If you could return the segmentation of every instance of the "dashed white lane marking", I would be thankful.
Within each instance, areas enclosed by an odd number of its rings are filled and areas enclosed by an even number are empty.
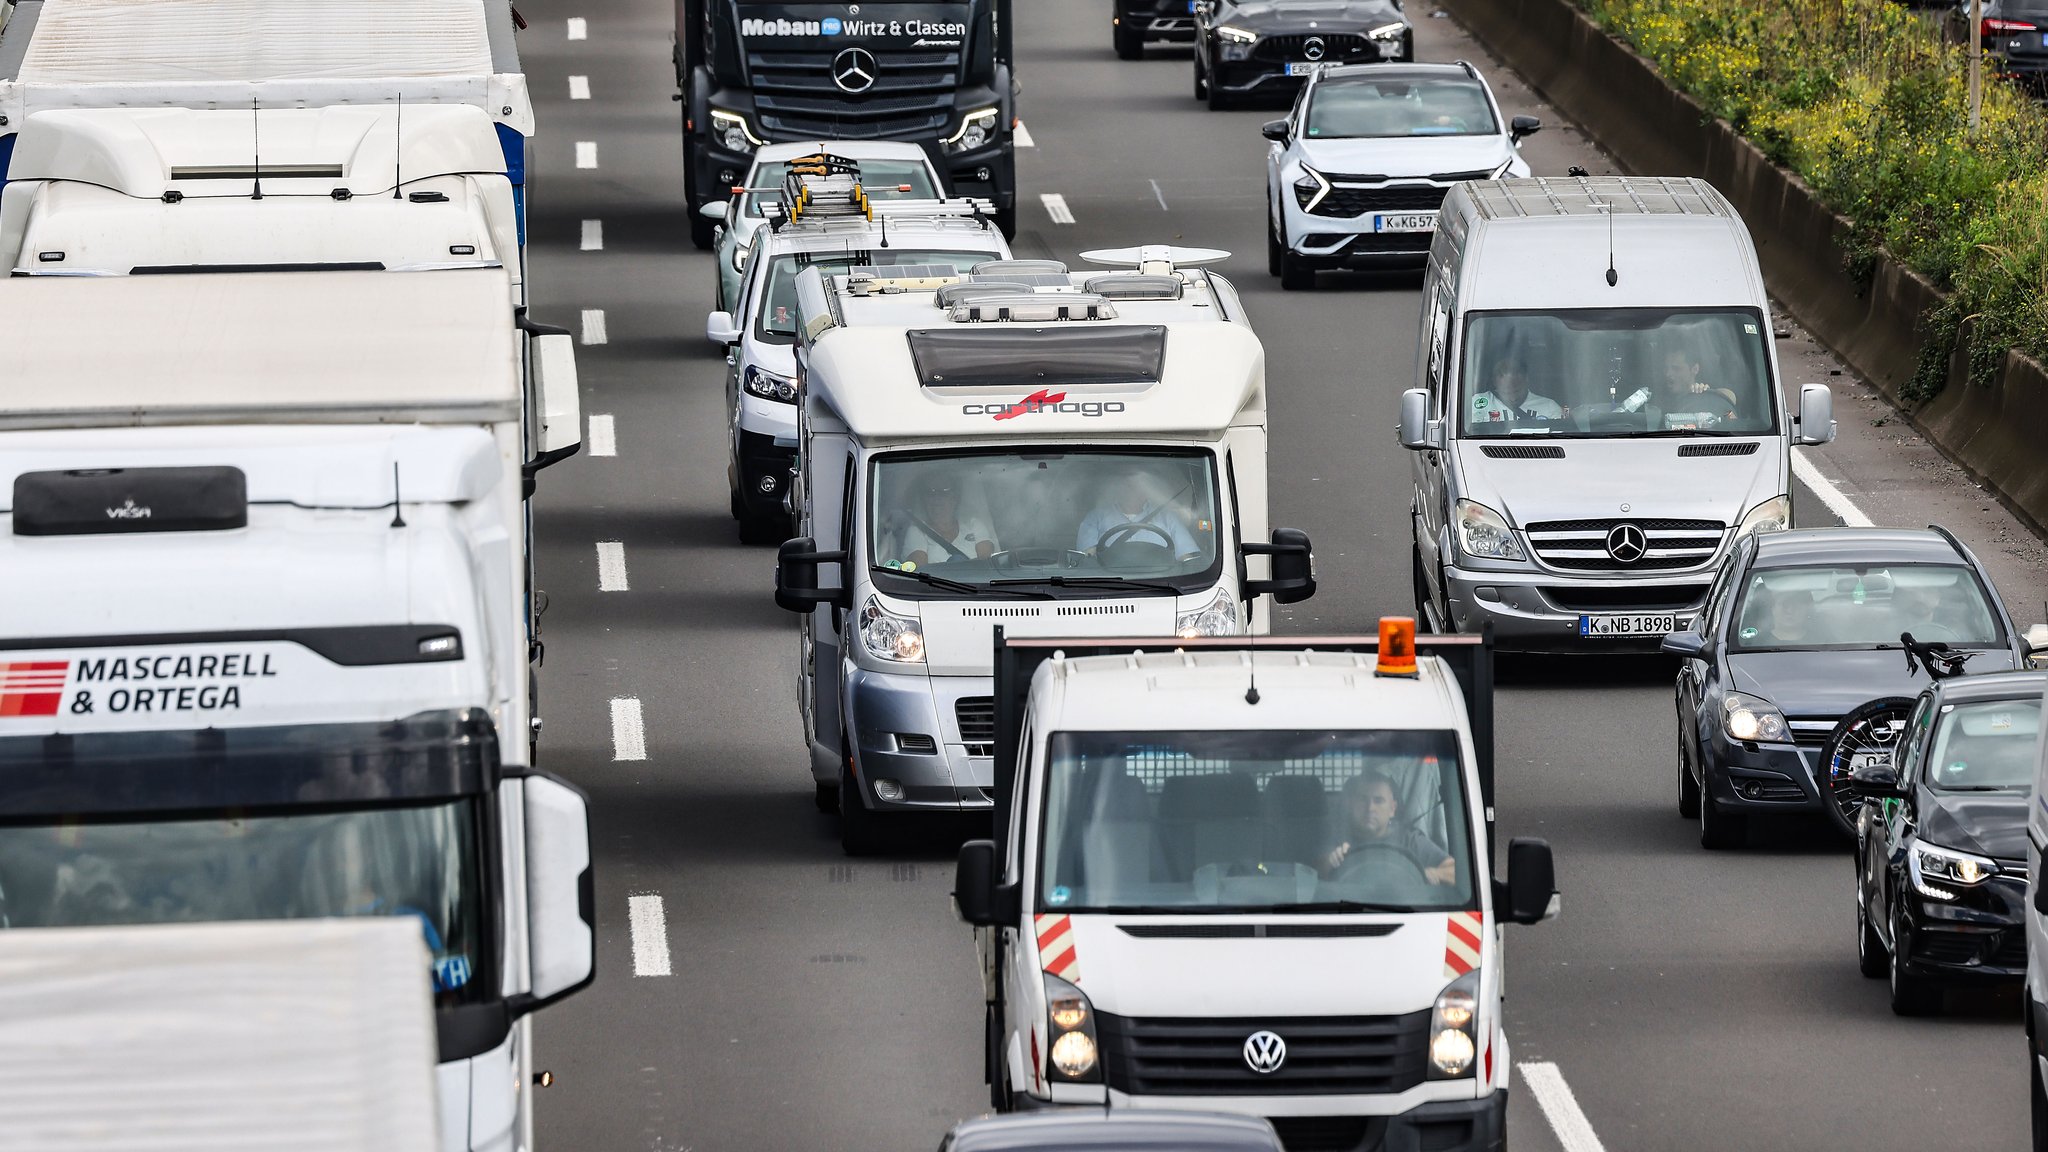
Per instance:
[[[598,167],[596,142],[590,141],[578,141],[575,145],[575,161],[577,169],[594,169]]]
[[[615,761],[644,761],[648,759],[645,743],[642,703],[637,697],[615,697],[610,702]]]
[[[1041,202],[1054,224],[1069,225],[1075,223],[1074,217],[1063,195],[1056,193],[1041,194]]]
[[[1791,456],[1791,467],[1796,478],[1814,492],[1828,509],[1850,527],[1870,527],[1874,523],[1841,490],[1825,477],[1803,452],[1795,450]]]
[[[1554,1062],[1524,1062],[1518,1066],[1565,1152],[1605,1152],[1604,1146],[1580,1108],[1574,1094]]]
[[[1162,189],[1156,179],[1148,180],[1148,182],[1162,211],[1168,210],[1167,204],[1164,198]]]
[[[605,313],[602,309],[583,309],[581,313],[582,343],[586,345],[600,345],[608,342]]]
[[[570,100],[589,100],[591,96],[588,76],[578,75],[568,76],[569,96]]]
[[[587,441],[588,455],[614,458],[617,454],[614,417],[609,414],[594,414],[589,417]]]
[[[1024,148],[1035,146],[1035,140],[1031,135],[1026,124],[1019,120],[1014,128],[1013,141],[1015,147]]]
[[[604,246],[602,220],[589,219],[581,221],[580,249],[584,251],[602,250]]]
[[[573,17],[566,20],[566,35],[568,40],[573,41],[587,40],[587,19],[580,17]]]
[[[654,894],[629,895],[629,919],[633,953],[634,976],[639,977],[672,975],[664,902],[661,896]]]
[[[629,590],[623,543],[614,541],[596,542],[599,572],[599,591],[604,592],[620,592]]]

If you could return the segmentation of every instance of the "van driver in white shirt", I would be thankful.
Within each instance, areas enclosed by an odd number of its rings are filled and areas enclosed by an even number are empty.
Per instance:
[[[1529,391],[1524,368],[1519,355],[1511,353],[1500,358],[1494,367],[1491,390],[1477,393],[1470,400],[1469,424],[1474,427],[1493,422],[1551,421],[1563,418],[1563,408],[1552,399]]]

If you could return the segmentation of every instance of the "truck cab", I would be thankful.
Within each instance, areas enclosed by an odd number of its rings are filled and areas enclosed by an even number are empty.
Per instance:
[[[1512,1058],[1502,1012],[1502,924],[1539,922],[1555,912],[1553,869],[1547,843],[1515,839],[1502,869],[1493,847],[1491,644],[1473,635],[1413,638],[1413,620],[1383,620],[1381,638],[998,639],[994,653],[997,743],[995,838],[962,846],[954,894],[960,915],[977,929],[988,1014],[985,1067],[999,1111],[1074,1105],[1236,1111],[1270,1119],[1288,1146],[1500,1149]]]
[[[891,814],[989,807],[992,777],[988,645],[997,624],[1018,635],[1082,631],[1169,636],[1265,632],[1268,594],[1283,603],[1306,598],[1314,588],[1308,537],[1288,528],[1267,533],[1266,396],[1263,351],[1230,284],[1199,266],[1223,253],[1149,247],[1088,254],[1123,270],[1075,274],[1053,261],[989,261],[963,275],[953,266],[807,271],[798,279],[799,537],[782,545],[777,570],[777,603],[800,614],[798,702],[822,807],[839,809],[848,850],[873,851]]]

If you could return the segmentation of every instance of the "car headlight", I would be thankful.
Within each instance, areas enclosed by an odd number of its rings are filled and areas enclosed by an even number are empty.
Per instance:
[[[994,135],[999,115],[999,109],[992,107],[972,111],[963,116],[959,130],[942,142],[949,151],[963,152],[977,149],[985,145]]]
[[[747,261],[750,254],[750,246],[747,242],[741,241],[734,244],[730,260],[730,265],[735,273],[744,273]]]
[[[925,645],[919,621],[893,613],[884,608],[876,597],[870,596],[863,606],[859,617],[860,631],[865,645],[870,654],[880,659],[904,663],[919,663],[924,661]]]
[[[1404,22],[1392,22],[1372,28],[1365,33],[1368,38],[1382,41],[1399,39],[1406,30],[1407,26]]]
[[[1467,555],[1476,558],[1520,561],[1526,558],[1519,540],[1500,514],[1482,504],[1461,498],[1457,503],[1454,523],[1459,549]]]
[[[753,135],[745,117],[737,113],[713,110],[710,114],[713,137],[727,150],[743,154],[748,154],[766,142]]]
[[[1999,869],[1990,859],[1917,841],[1909,855],[1909,870],[1914,888],[1923,895],[1938,900],[1956,900],[1957,894],[1951,887],[1971,887],[1981,884]]]
[[[1207,604],[1194,610],[1179,614],[1176,621],[1176,634],[1184,638],[1233,635],[1239,631],[1240,623],[1237,604],[1228,588],[1219,588]]]
[[[1741,692],[1729,692],[1722,701],[1722,722],[1724,732],[1729,739],[1748,742],[1784,743],[1791,739],[1789,728],[1780,710],[1768,701]]]
[[[1433,1009],[1430,1030],[1428,1076],[1431,1080],[1454,1079],[1473,1074],[1477,1055],[1478,1001],[1480,970],[1475,968],[1454,980],[1440,992]]]
[[[1304,211],[1313,212],[1316,206],[1324,200],[1333,188],[1330,182],[1318,171],[1303,163],[1302,168],[1303,175],[1293,183],[1297,203]]]
[[[1044,979],[1047,1001],[1050,1042],[1048,1048],[1048,1077],[1069,1082],[1099,1081],[1100,1077],[1098,1047],[1090,1002],[1076,986],[1050,973],[1044,973]]]
[[[1248,59],[1258,38],[1257,33],[1240,28],[1224,26],[1214,30],[1220,42],[1221,58],[1225,61],[1241,61]]]
[[[799,391],[794,381],[750,364],[743,371],[742,386],[747,393],[768,400],[784,403],[796,403],[799,397]]]
[[[1780,495],[1761,503],[1744,515],[1737,528],[1736,535],[1738,539],[1746,534],[1785,530],[1791,526],[1791,503],[1789,495]]]

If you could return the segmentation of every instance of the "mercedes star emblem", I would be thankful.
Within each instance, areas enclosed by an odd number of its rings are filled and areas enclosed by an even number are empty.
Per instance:
[[[1287,1052],[1285,1041],[1273,1031],[1263,1030],[1248,1036],[1243,1047],[1243,1056],[1248,1067],[1256,1073],[1269,1074],[1279,1070],[1285,1061]]]
[[[1303,44],[1303,53],[1310,62],[1314,62],[1322,60],[1325,54],[1326,46],[1322,36],[1309,36]]]
[[[1606,546],[1611,558],[1623,564],[1629,564],[1641,559],[1647,549],[1647,541],[1643,529],[1632,523],[1621,523],[1612,528],[1606,538]]]
[[[878,67],[874,54],[865,48],[854,47],[845,49],[834,57],[831,67],[831,78],[837,87],[851,95],[867,91],[875,84]]]

